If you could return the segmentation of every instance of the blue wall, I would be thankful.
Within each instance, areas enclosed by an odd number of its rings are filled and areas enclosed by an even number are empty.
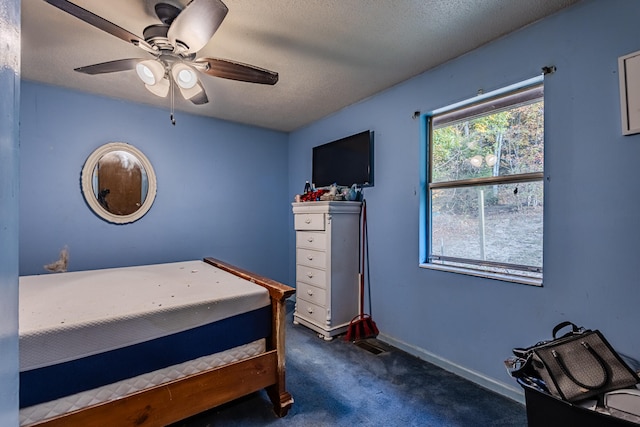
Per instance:
[[[18,227],[19,219],[18,202],[19,177],[18,173],[20,85],[20,0],[10,0],[0,3],[0,34],[2,34],[2,47],[0,53],[0,275],[0,426],[18,425],[18,254]]]
[[[276,280],[287,281],[288,220],[287,169],[287,134],[178,112],[176,127],[170,124],[168,111],[30,82],[22,82],[20,169],[20,275],[44,273],[43,265],[55,261],[64,245],[68,246],[70,255],[69,271],[177,261],[214,256]],[[157,196],[151,210],[141,219],[128,225],[116,225],[105,222],[90,211],[80,191],[80,174],[87,157],[102,144],[115,141],[127,142],[140,149],[152,163],[158,180]]]
[[[366,129],[375,130],[375,187],[364,190],[368,208],[372,311],[384,339],[497,390],[517,397],[517,388],[501,364],[513,347],[528,345],[549,337],[553,326],[566,319],[589,328],[600,329],[619,351],[640,359],[640,314],[639,221],[640,135],[622,137],[617,57],[640,50],[640,2],[625,0],[588,0],[423,74],[289,135],[289,191],[292,195],[301,192],[304,181],[311,176],[311,147]],[[555,65],[558,71],[545,79],[546,143],[545,174],[550,178],[545,187],[544,286],[540,288],[419,268],[418,264],[419,162],[420,121],[411,119],[415,110],[426,112],[474,96],[480,88],[486,92],[539,75],[542,66]],[[294,235],[289,231],[290,282],[294,281]]]

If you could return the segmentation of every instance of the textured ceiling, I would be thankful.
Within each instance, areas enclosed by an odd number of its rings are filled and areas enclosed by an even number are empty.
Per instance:
[[[199,53],[197,57],[216,57],[249,64],[279,72],[279,81],[274,87],[205,76],[201,78],[210,100],[208,104],[197,106],[176,96],[176,110],[285,131],[297,129],[440,64],[579,1],[574,0],[346,0],[223,0],[230,12],[210,41]],[[146,90],[133,71],[96,75],[86,75],[72,71],[77,67],[123,58],[151,58],[144,51],[63,12],[41,0],[22,0],[22,78],[156,106],[169,109],[169,98],[157,98]],[[156,0],[74,0],[76,4],[139,36],[145,27],[159,22],[153,11]],[[188,0],[167,0],[164,2],[183,7]]]

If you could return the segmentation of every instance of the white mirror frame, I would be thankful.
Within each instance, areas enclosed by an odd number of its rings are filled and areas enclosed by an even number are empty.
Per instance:
[[[111,142],[103,145],[94,151],[87,159],[82,169],[81,178],[82,192],[87,203],[96,214],[103,219],[109,222],[119,224],[127,224],[138,220],[148,212],[155,199],[157,188],[156,176],[153,167],[147,158],[141,151],[129,144],[120,142]],[[106,210],[98,201],[95,195],[93,187],[93,179],[94,171],[100,159],[105,155],[115,151],[123,151],[137,158],[140,162],[146,172],[148,183],[148,191],[143,203],[136,212],[126,215],[116,215]]]

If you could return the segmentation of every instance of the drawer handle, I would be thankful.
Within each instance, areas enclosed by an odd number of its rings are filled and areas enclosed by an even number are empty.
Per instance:
[[[314,276],[312,272],[308,272],[307,274],[308,278],[313,278]]]
[[[312,221],[312,219],[310,218],[306,218],[305,221],[306,224],[310,224]]]
[[[308,306],[307,310],[309,314],[313,314],[313,308],[309,307]]]
[[[314,240],[315,239],[311,236],[309,237],[308,237],[307,241],[309,242],[313,242]]]
[[[307,290],[307,292],[309,296],[313,296],[314,294],[312,290]]]
[[[315,258],[311,255],[308,255],[307,258],[310,262],[311,261]]]

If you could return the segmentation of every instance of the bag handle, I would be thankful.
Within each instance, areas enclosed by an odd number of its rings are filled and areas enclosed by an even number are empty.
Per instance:
[[[573,327],[571,331],[563,336],[579,334],[585,332],[584,328],[580,327],[569,321],[564,321],[555,326],[552,333],[553,336],[553,340],[557,339],[557,333],[562,329],[569,326]],[[545,341],[540,341],[533,345],[529,347],[524,348],[520,347],[513,348],[513,354],[518,357],[524,359],[529,358],[531,354],[531,350],[542,345],[550,343],[552,341],[544,340]]]
[[[565,336],[569,334],[577,334],[583,332],[583,329],[579,327],[573,323],[569,321],[565,321],[560,323],[553,328],[553,334],[552,332],[553,339],[557,339],[557,333],[562,329],[568,326],[572,326],[572,330],[571,333],[565,334]]]
[[[609,375],[604,361],[598,353],[586,342],[582,341],[580,344],[591,354],[598,363],[603,372],[603,381],[598,384],[594,386],[587,385],[577,380],[569,371],[561,357],[556,351],[557,350],[552,350],[552,355],[560,367],[563,373],[573,382],[579,386],[585,389],[591,390],[595,390],[601,388],[607,384],[609,380]]]

